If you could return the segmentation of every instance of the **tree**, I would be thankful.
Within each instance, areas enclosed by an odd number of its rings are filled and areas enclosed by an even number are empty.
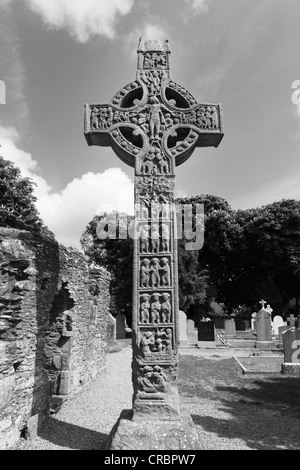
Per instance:
[[[243,249],[241,253],[241,261],[244,267],[244,273],[239,283],[251,289],[252,294],[249,293],[249,300],[253,301],[253,293],[258,290],[274,306],[281,312],[290,299],[295,298],[297,310],[299,314],[300,279],[300,201],[292,200],[281,200],[260,208],[236,212],[236,219],[243,227],[244,235]]]
[[[133,264],[133,240],[128,236],[124,239],[119,237],[121,230],[128,232],[129,225],[132,223],[133,217],[115,212],[110,214],[106,213],[100,216],[95,216],[87,226],[80,240],[81,245],[85,253],[91,261],[106,268],[112,274],[111,289],[117,310],[122,312],[126,318],[128,326],[131,326],[132,308]],[[101,239],[99,236],[99,223],[101,223],[104,235],[108,232],[110,222],[110,229],[115,223],[115,238],[106,237]]]
[[[14,165],[11,161],[7,160],[0,156],[0,226],[14,228],[22,230],[27,230],[35,234],[43,234],[54,238],[54,235],[51,233],[42,220],[35,205],[36,199],[33,193],[34,188],[34,184],[31,179],[22,177],[20,169]]]
[[[185,245],[184,241],[179,244],[179,293],[181,301],[188,310],[187,314],[192,316],[196,319],[199,315],[208,313],[212,310],[210,306],[213,299],[223,303],[222,286],[230,277],[231,261],[236,254],[236,246],[241,234],[241,228],[235,223],[234,216],[234,212],[226,200],[217,196],[206,194],[196,196],[178,199],[177,198],[176,203],[182,206],[189,205],[193,207],[194,214],[196,214],[196,205],[203,205],[204,213],[204,245],[199,249],[192,251],[185,251]],[[193,227],[195,230],[195,224],[200,222],[195,217],[193,219]]]

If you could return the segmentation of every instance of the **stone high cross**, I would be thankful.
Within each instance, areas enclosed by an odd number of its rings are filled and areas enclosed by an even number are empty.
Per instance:
[[[133,421],[177,421],[181,419],[177,386],[178,348],[179,347],[178,312],[177,248],[175,240],[175,215],[173,210],[167,210],[174,203],[174,187],[175,167],[185,162],[191,155],[196,147],[218,146],[223,137],[223,123],[222,106],[218,104],[199,104],[187,90],[172,80],[170,68],[170,50],[168,41],[150,41],[144,42],[140,39],[138,47],[138,59],[136,79],[121,89],[109,103],[85,105],[85,137],[89,145],[110,146],[121,160],[135,169],[135,215],[139,236],[134,242],[134,264],[132,328],[133,332]]]

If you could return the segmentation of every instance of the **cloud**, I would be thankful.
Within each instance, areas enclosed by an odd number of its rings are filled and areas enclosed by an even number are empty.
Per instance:
[[[162,40],[171,39],[168,30],[158,17],[151,15],[147,15],[147,21],[142,23],[129,33],[124,43],[126,48],[127,53],[131,55],[132,59],[136,57],[137,45],[137,38],[142,37],[143,41],[154,40]]]
[[[191,6],[194,12],[206,11],[208,8],[211,0],[185,0],[185,2]]]
[[[119,168],[110,168],[101,173],[96,173],[89,172],[78,178],[73,179],[62,191],[55,192],[43,177],[38,174],[39,170],[37,163],[28,152],[24,151],[17,146],[19,135],[15,128],[5,128],[0,125],[0,141],[1,147],[0,152],[3,157],[14,162],[21,170],[23,176],[31,178],[37,186],[34,191],[38,200],[36,205],[44,222],[55,235],[57,240],[66,246],[72,246],[80,248],[79,239],[89,221],[97,214],[105,211],[116,210],[133,214],[133,183],[125,173]]]
[[[1,65],[0,78],[5,84],[5,103],[9,106],[14,106],[17,110],[15,122],[21,123],[24,131],[26,119],[28,116],[28,107],[24,92],[26,81],[26,71],[22,61],[21,45],[20,41],[18,28],[10,7],[11,5],[11,0],[0,0],[0,63]],[[2,101],[3,93],[0,97],[0,104]]]
[[[38,0],[23,0],[31,10],[39,15],[47,26],[52,29],[67,29],[72,36],[80,42],[85,43],[93,36],[98,35],[110,38],[114,38],[116,34],[115,25],[119,16],[127,15],[131,10],[135,0]]]

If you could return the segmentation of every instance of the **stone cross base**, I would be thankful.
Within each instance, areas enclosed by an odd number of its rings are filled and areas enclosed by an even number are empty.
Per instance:
[[[260,349],[265,349],[269,350],[274,348],[274,342],[272,341],[256,341],[255,344],[255,348]]]
[[[282,373],[285,375],[296,376],[300,376],[300,363],[289,363],[287,362],[282,364]]]
[[[117,422],[110,433],[105,450],[205,450],[203,444],[201,443],[194,423],[189,415],[183,416],[181,420],[175,421],[136,421],[132,420],[132,410],[123,410]]]

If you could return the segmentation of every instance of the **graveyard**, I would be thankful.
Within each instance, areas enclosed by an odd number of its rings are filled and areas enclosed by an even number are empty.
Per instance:
[[[300,450],[299,430],[300,410],[300,200],[294,180],[280,186],[270,170],[284,172],[271,161],[264,170],[257,148],[266,153],[265,140],[269,140],[268,157],[279,148],[282,122],[276,132],[269,122],[269,108],[263,104],[259,113],[250,92],[240,113],[241,91],[227,76],[237,60],[231,52],[222,67],[215,61],[215,72],[210,71],[211,50],[227,49],[221,33],[219,47],[205,38],[203,62],[207,67],[196,80],[192,52],[198,56],[198,31],[216,21],[216,34],[222,29],[214,6],[204,0],[183,2],[180,24],[186,32],[188,23],[199,15],[202,27],[194,29],[197,41],[174,40],[174,50],[162,27],[138,21],[144,35],[138,34],[133,55],[132,41],[138,30],[130,26],[126,37],[112,28],[136,7],[134,0],[121,7],[116,0],[110,10],[103,2],[80,2],[80,9],[72,11],[71,3],[61,0],[64,10],[44,10],[39,0],[26,0],[26,11],[13,0],[0,1],[0,10],[6,19],[21,22],[29,73],[38,81],[44,72],[49,84],[48,96],[30,83],[25,100],[25,74],[16,48],[13,55],[17,64],[5,66],[21,74],[10,85],[0,80],[0,107],[7,106],[6,127],[0,125],[0,450],[97,450],[107,464],[128,464],[121,456],[148,451],[153,455],[196,455],[205,450]],[[54,44],[64,86],[49,73],[51,61],[41,51]],[[29,124],[30,113],[43,107],[43,118]],[[286,138],[296,143],[300,135],[289,126]],[[39,163],[29,153],[36,147],[43,155]],[[262,84],[262,72],[257,70],[252,83]],[[180,81],[189,78],[197,93]],[[17,148],[18,142],[27,142],[27,151]],[[70,36],[67,42],[59,30],[64,28]],[[48,22],[48,40],[41,25]],[[20,133],[12,124],[13,117],[19,123]],[[252,16],[242,33],[251,29]],[[51,177],[47,182],[42,173],[48,170]],[[257,115],[266,128],[259,129]],[[50,127],[47,121],[50,115],[55,117]]]

